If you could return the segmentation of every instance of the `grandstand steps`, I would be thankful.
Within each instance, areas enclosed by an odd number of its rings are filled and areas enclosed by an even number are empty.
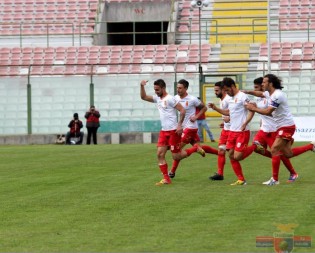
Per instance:
[[[267,1],[215,1],[213,4],[212,19],[210,31],[211,36],[209,40],[210,44],[217,43],[227,44],[236,43],[262,43],[266,42],[266,36],[267,28],[266,24],[267,10]]]
[[[247,45],[242,45],[242,46],[235,44],[221,44],[220,61],[225,61],[219,63],[219,68],[224,71],[233,71],[231,72],[238,71],[247,71],[249,55],[249,44]],[[246,62],[241,62],[244,61]]]
[[[256,34],[254,37],[252,33],[244,34],[237,34],[234,32],[230,33],[232,34],[225,33],[219,34],[218,37],[214,36],[210,36],[209,43],[210,41],[210,44],[218,43],[227,44],[235,44],[239,43],[239,44],[258,43],[265,43],[266,41],[266,37],[268,37],[264,34]]]

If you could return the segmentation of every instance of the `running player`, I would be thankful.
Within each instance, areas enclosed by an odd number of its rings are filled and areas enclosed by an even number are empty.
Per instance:
[[[284,156],[272,156],[269,150],[267,150],[267,146],[271,147],[276,137],[276,132],[277,128],[276,123],[272,117],[265,115],[260,115],[261,123],[260,129],[257,133],[253,139],[253,142],[256,143],[258,148],[254,151],[257,153],[267,157],[272,158],[272,177],[267,181],[262,184],[269,185],[274,185],[279,184],[279,178],[278,180],[280,165],[280,159],[291,174],[287,182],[294,182],[298,177],[298,175],[294,169],[289,159]],[[254,91],[243,91],[247,94],[255,95],[257,91],[258,96],[263,90],[262,84],[263,80],[263,76],[254,80]],[[268,102],[267,98],[263,97],[256,97],[256,104],[258,108],[268,108]]]
[[[201,148],[200,143],[200,139],[198,135],[198,131],[197,118],[207,110],[206,106],[196,97],[189,95],[187,91],[189,87],[189,82],[184,79],[180,79],[177,84],[177,94],[175,98],[183,107],[186,111],[185,120],[184,118],[183,127],[184,129],[181,138],[180,148],[183,148],[186,144],[190,144],[193,146],[197,147],[197,152],[204,157],[206,152],[203,149],[204,146],[207,150],[207,153],[212,150],[212,153],[217,154],[218,152],[217,150],[211,147],[204,145]],[[172,170],[169,173],[170,178],[175,178],[175,173],[181,160],[173,160]],[[199,110],[198,114],[196,114],[196,108],[200,109]]]
[[[282,91],[283,87],[281,83],[281,79],[272,74],[268,74],[264,76],[262,84],[264,91],[260,93],[260,96],[267,98],[268,102],[268,106],[265,108],[259,108],[254,104],[249,104],[245,107],[250,110],[258,113],[262,115],[267,115],[272,117],[276,124],[276,134],[275,139],[271,147],[271,153],[272,157],[277,156],[283,155],[288,158],[296,156],[308,151],[312,151],[315,152],[315,143],[314,141],[309,144],[303,146],[292,148],[292,144],[294,140],[293,137],[296,129],[292,114],[290,112],[286,96]],[[271,178],[269,183],[278,184],[275,179]]]
[[[165,158],[166,153],[168,149],[171,149],[173,160],[180,160],[189,156],[193,153],[198,151],[196,145],[189,149],[182,151],[180,147],[181,137],[183,129],[182,125],[184,121],[186,112],[182,105],[172,96],[166,92],[166,85],[165,80],[159,79],[154,82],[154,87],[155,95],[147,95],[145,90],[145,86],[148,81],[142,80],[140,84],[140,96],[143,100],[154,103],[157,103],[157,107],[159,111],[160,115],[161,124],[162,128],[160,132],[157,147],[157,155],[158,163],[160,170],[163,175],[163,179],[159,182],[155,184],[159,186],[170,184],[171,180],[168,174],[168,165]],[[179,118],[177,121],[177,112],[179,112]]]
[[[229,133],[230,125],[230,117],[228,116],[222,115],[222,119],[223,121],[220,126],[222,128],[218,144],[218,158],[217,163],[218,167],[217,171],[214,175],[209,177],[210,180],[224,180],[224,168],[226,160],[225,157],[226,149],[226,145]],[[228,105],[227,100],[230,98],[222,87],[222,81],[220,81],[215,83],[214,90],[216,97],[220,99],[220,109],[224,110],[228,109]]]
[[[237,176],[238,180],[230,185],[246,185],[246,181],[243,173],[241,165],[239,161],[244,159],[250,155],[255,149],[255,144],[249,147],[247,146],[249,141],[250,135],[249,127],[248,125],[255,113],[247,111],[246,106],[250,101],[248,97],[245,93],[240,91],[237,87],[233,79],[226,76],[222,81],[222,86],[226,93],[230,96],[227,100],[228,108],[226,109],[221,109],[217,107],[212,103],[207,104],[209,107],[226,116],[230,116],[230,120],[231,124],[226,146],[226,149],[229,150],[229,156],[232,167],[236,176]]]

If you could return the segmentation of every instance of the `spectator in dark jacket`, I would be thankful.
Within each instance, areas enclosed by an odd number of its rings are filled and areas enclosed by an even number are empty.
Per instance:
[[[82,121],[79,120],[78,113],[74,113],[73,118],[68,125],[68,126],[70,129],[70,130],[66,135],[66,144],[82,144],[83,140],[84,133],[81,131],[80,131],[83,126],[83,125]],[[73,143],[70,141],[71,137],[79,138],[79,141]]]
[[[100,115],[99,111],[96,110],[94,105],[91,105],[89,111],[86,112],[85,117],[87,119],[86,124],[87,129],[88,133],[87,140],[87,145],[90,145],[91,141],[91,136],[93,136],[93,140],[94,144],[97,144],[97,130],[99,127],[100,126],[99,119],[101,115]]]

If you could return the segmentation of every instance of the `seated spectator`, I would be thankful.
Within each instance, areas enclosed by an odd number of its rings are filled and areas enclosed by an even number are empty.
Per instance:
[[[83,140],[84,133],[81,131],[80,130],[83,126],[83,125],[82,121],[79,120],[78,113],[74,113],[73,118],[68,125],[68,126],[70,129],[70,130],[66,135],[66,144],[82,144]],[[70,142],[72,137],[77,138],[79,138],[79,141]]]

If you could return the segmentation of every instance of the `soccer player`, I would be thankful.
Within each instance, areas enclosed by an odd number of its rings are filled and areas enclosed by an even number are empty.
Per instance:
[[[208,153],[218,154],[217,150],[209,146],[203,145],[201,148],[200,143],[200,139],[198,135],[198,129],[197,120],[200,115],[205,113],[207,109],[206,107],[198,98],[188,94],[189,82],[184,79],[180,79],[177,84],[177,94],[175,98],[183,107],[186,111],[185,120],[184,118],[183,127],[184,129],[181,138],[180,148],[183,148],[186,144],[190,144],[197,147],[197,152],[204,156],[205,156],[205,152],[202,147],[206,147]],[[175,173],[181,160],[174,159],[171,171],[169,173],[170,178],[175,178]],[[197,115],[196,113],[196,108],[200,109]]]
[[[260,129],[257,133],[253,139],[253,142],[257,144],[259,148],[255,149],[255,152],[262,155],[267,157],[272,158],[272,175],[271,179],[262,184],[269,185],[275,185],[279,184],[278,178],[280,166],[280,160],[281,160],[290,173],[289,178],[287,182],[294,182],[298,177],[298,175],[294,169],[289,159],[284,156],[272,156],[269,150],[267,150],[267,146],[271,147],[276,137],[276,132],[277,128],[276,123],[272,117],[265,115],[260,115],[261,123]],[[254,91],[244,91],[244,93],[253,95],[257,94],[258,95],[263,92],[263,88],[262,84],[263,80],[263,76],[254,80]],[[265,97],[257,97],[256,102],[257,108],[268,108],[268,102]],[[263,149],[260,148],[263,147]]]
[[[232,167],[236,176],[237,176],[238,180],[230,185],[246,185],[246,181],[243,173],[241,165],[239,161],[244,159],[250,155],[255,149],[255,145],[247,147],[250,137],[250,133],[248,124],[254,116],[254,112],[249,112],[246,107],[246,104],[250,102],[249,98],[245,93],[240,91],[237,87],[233,79],[226,76],[222,81],[222,86],[226,93],[231,97],[227,99],[228,109],[222,109],[215,106],[215,104],[211,103],[208,104],[209,107],[226,116],[230,116],[230,123],[231,121],[230,129],[227,141],[226,148],[229,152],[229,156]]]
[[[173,160],[180,160],[189,156],[193,153],[198,151],[196,145],[184,151],[180,149],[181,136],[183,129],[182,124],[183,124],[186,112],[182,105],[172,96],[166,92],[166,85],[165,80],[159,79],[154,82],[154,87],[155,95],[146,95],[145,85],[149,82],[143,79],[140,84],[140,96],[143,100],[154,103],[157,103],[157,107],[159,111],[160,115],[161,124],[162,128],[160,132],[157,147],[157,156],[159,168],[163,175],[163,178],[160,182],[156,183],[157,186],[166,185],[171,183],[171,180],[168,174],[168,165],[165,158],[166,153],[168,149],[171,149]],[[179,120],[177,120],[177,112],[179,112]]]
[[[276,156],[283,155],[288,158],[296,156],[308,151],[312,151],[315,152],[315,143],[314,141],[307,145],[302,146],[298,147],[292,148],[293,136],[296,129],[292,114],[290,112],[286,96],[282,91],[283,87],[281,83],[281,79],[276,76],[272,74],[268,74],[264,76],[262,85],[265,92],[263,92],[261,96],[266,97],[268,101],[268,108],[259,108],[254,104],[248,104],[247,107],[251,111],[259,113],[259,114],[272,116],[276,124],[277,131],[276,132],[276,137],[271,147],[271,155]]]
[[[219,150],[218,151],[218,158],[217,162],[218,166],[217,172],[212,176],[209,177],[210,180],[224,180],[224,168],[226,159],[225,158],[226,149],[226,145],[229,133],[230,125],[230,117],[228,116],[222,115],[222,118],[223,122],[219,125],[222,129],[219,140],[218,145]],[[222,81],[218,81],[220,82],[216,82],[214,88],[214,92],[217,98],[220,98],[220,109],[224,110],[228,109],[228,105],[227,100],[230,98],[222,88]]]

